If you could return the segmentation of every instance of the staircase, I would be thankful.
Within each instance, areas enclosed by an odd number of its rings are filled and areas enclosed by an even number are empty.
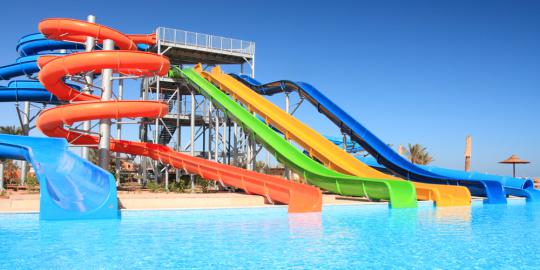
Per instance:
[[[165,125],[160,127],[160,131],[158,143],[160,144],[167,145],[171,140],[176,130],[176,125],[172,123],[166,123]],[[169,93],[165,93],[164,95],[163,93],[163,99],[168,102],[168,109],[169,113],[171,113],[173,109],[176,99],[176,95],[173,96]],[[169,100],[171,97],[172,96],[171,100]]]

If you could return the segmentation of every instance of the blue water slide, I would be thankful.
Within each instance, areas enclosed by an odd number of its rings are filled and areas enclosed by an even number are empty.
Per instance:
[[[84,44],[80,44],[76,43],[60,41],[46,39],[41,33],[34,33],[22,37],[17,43],[16,50],[21,57],[42,54],[47,51],[68,50],[84,50],[85,48]]]
[[[0,80],[10,80],[17,77],[24,76],[31,77],[39,72],[39,68],[37,64],[37,60],[40,56],[47,55],[62,55],[62,53],[58,53],[57,50],[79,50],[85,48],[80,44],[67,42],[48,40],[43,35],[38,33],[25,36],[18,41],[16,49],[20,56],[15,63],[0,67]],[[58,103],[57,99],[45,89],[41,85],[37,80],[30,81],[26,80],[19,81],[15,80],[10,82],[7,86],[0,86],[0,102],[13,102],[26,101],[46,103]]]
[[[0,157],[27,161],[32,164],[40,184],[40,218],[44,220],[77,219],[118,218],[120,214],[118,207],[115,179],[110,173],[87,161],[70,151],[66,140],[57,138],[45,138],[9,135],[0,135]]]
[[[0,135],[0,157],[12,159],[26,160],[33,166],[40,185],[40,218],[45,220],[74,219],[118,218],[119,214],[115,181],[114,177],[108,172],[81,158],[69,150],[66,139],[30,137],[7,135]],[[37,59],[44,55],[62,55],[55,51],[60,49],[77,50],[84,48],[79,44],[47,40],[40,34],[33,34],[21,38],[17,46],[17,52],[22,56],[13,64],[0,67],[0,80],[8,80],[21,76],[26,76],[31,78],[38,72]],[[11,102],[26,101],[57,104],[58,100],[52,95],[36,80],[13,80],[6,86],[0,87],[0,102]]]
[[[0,102],[16,102],[21,101],[40,102],[52,104],[56,104],[59,103],[58,99],[45,90],[41,84],[37,81],[25,80],[15,80],[17,81],[12,81],[6,86],[0,86]]]
[[[501,176],[476,172],[468,172],[432,166],[420,165],[415,165],[421,168],[428,171],[439,174],[451,175],[455,175],[465,179],[467,178],[472,179],[487,179],[502,182],[507,193],[514,196],[525,197],[529,201],[533,200],[540,198],[540,190],[534,189],[534,185],[532,181],[523,181],[528,179],[515,178],[510,176]],[[377,162],[377,160],[371,156],[357,156],[355,157],[367,165],[382,171],[389,172],[384,166]],[[513,188],[513,186],[519,186],[524,184],[526,185],[530,184],[532,186],[526,186],[523,188]]]
[[[416,166],[397,153],[378,138],[314,87],[304,82],[296,82],[284,80],[263,84],[248,76],[244,75],[231,74],[236,78],[258,93],[265,95],[271,95],[282,92],[297,92],[315,106],[323,114],[338,126],[345,134],[349,136],[391,172],[404,178],[420,182],[440,184],[459,185],[466,186],[470,190],[472,195],[488,197],[485,202],[490,203],[506,203],[506,194],[526,197],[530,201],[534,201],[540,198],[534,189],[532,179],[515,179],[509,180],[499,176],[487,176],[469,173],[455,173],[451,170],[445,171],[440,170],[435,171]]]

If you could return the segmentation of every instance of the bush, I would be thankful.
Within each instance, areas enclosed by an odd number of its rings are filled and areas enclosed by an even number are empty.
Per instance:
[[[153,181],[148,181],[146,184],[146,188],[147,188],[152,192],[163,192],[164,190],[164,186],[157,183]]]
[[[36,188],[38,185],[37,177],[34,175],[28,175],[25,184],[29,192],[33,192],[36,191]]]
[[[179,182],[173,182],[170,184],[169,185],[169,191],[177,193],[184,193],[186,188],[186,184],[184,180],[182,179],[181,178]]]
[[[209,184],[210,182],[198,176],[197,176],[196,180],[196,184],[200,186],[203,193],[208,193]]]

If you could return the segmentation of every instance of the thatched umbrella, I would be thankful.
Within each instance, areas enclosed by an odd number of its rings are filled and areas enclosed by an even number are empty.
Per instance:
[[[516,164],[527,164],[531,162],[524,160],[523,160],[518,157],[514,154],[505,160],[499,162],[499,163],[506,164],[512,164],[513,166],[513,177],[517,176],[516,175],[516,168],[515,170]]]

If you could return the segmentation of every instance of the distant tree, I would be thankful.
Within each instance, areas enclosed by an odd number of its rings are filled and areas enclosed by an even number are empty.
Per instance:
[[[405,150],[405,154],[413,164],[426,165],[430,163],[434,160],[432,156],[428,153],[426,148],[419,144],[408,144],[408,146]]]
[[[10,180],[16,177],[17,172],[18,168],[11,160],[8,160],[4,158],[0,158],[0,172],[2,175],[2,177]],[[0,126],[0,134],[21,135],[23,135],[23,131],[20,127],[12,126]],[[0,187],[1,190],[4,187]]]
[[[23,131],[22,128],[14,126],[0,126],[0,134],[4,134],[19,135],[23,135]]]

